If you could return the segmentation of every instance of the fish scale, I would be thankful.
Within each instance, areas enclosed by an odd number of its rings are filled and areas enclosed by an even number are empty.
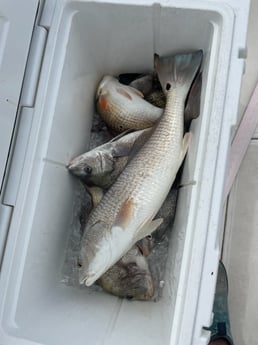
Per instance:
[[[150,127],[156,122],[158,117],[162,114],[162,110],[158,109],[156,112],[154,106],[152,109],[154,115],[153,117],[149,115],[148,117],[143,113],[139,114],[136,107],[134,113],[127,111],[125,106],[124,105],[120,105],[116,102],[113,102],[111,98],[109,101],[108,108],[110,113],[112,113],[112,121],[110,121],[110,124],[112,128],[118,128],[121,130],[125,130],[129,128],[138,129],[142,129]],[[121,113],[123,113],[123,118],[121,121]],[[140,123],[139,121],[139,116],[141,119]],[[150,111],[149,114],[151,114]]]

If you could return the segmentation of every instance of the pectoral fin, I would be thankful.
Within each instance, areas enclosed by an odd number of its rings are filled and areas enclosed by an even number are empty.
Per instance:
[[[117,87],[116,90],[117,92],[125,97],[130,100],[132,100],[132,98],[128,91],[127,90],[129,91],[130,91],[139,97],[144,98],[144,96],[142,92],[135,88],[127,85],[127,86],[123,88],[124,87]],[[126,91],[126,89],[127,87],[127,89]]]
[[[131,91],[137,95],[142,98],[144,98],[144,96],[142,92],[135,88],[131,86],[128,86],[126,87],[130,88]]]
[[[91,195],[93,206],[94,207],[96,207],[100,202],[104,194],[103,189],[99,187],[93,186],[95,187],[90,187],[88,186],[86,187],[89,192]]]
[[[130,94],[123,88],[121,87],[117,87],[116,89],[117,93],[118,93],[129,100],[132,100],[132,98]]]
[[[146,222],[143,226],[141,226],[137,229],[135,233],[134,238],[136,242],[149,235],[154,231],[162,224],[163,220],[163,218],[160,218]]]

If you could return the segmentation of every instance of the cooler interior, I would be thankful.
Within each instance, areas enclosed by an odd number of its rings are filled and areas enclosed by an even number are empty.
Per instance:
[[[28,200],[26,221],[19,230],[19,241],[16,245],[15,262],[19,264],[19,270],[11,275],[9,295],[9,307],[5,309],[3,328],[11,335],[41,344],[55,345],[60,344],[131,344],[138,345],[148,343],[148,345],[168,344],[173,326],[174,310],[179,293],[178,285],[186,231],[194,231],[187,216],[193,190],[198,188],[199,173],[196,168],[197,155],[203,150],[203,144],[209,122],[209,106],[212,94],[206,86],[214,81],[220,44],[220,30],[223,23],[220,14],[208,10],[188,9],[155,6],[111,4],[88,2],[72,2],[62,8],[62,16],[58,30],[54,58],[51,71],[53,84],[49,85],[48,103],[53,105],[52,111],[48,111],[47,102],[43,107],[43,118],[39,135],[39,142],[43,142],[41,151],[37,158],[43,169],[35,187],[38,191],[36,199]],[[198,119],[193,121],[191,128],[193,137],[184,168],[182,180],[183,186],[180,190],[176,218],[172,233],[163,296],[158,302],[140,302],[123,300],[93,289],[66,286],[62,281],[62,271],[68,239],[74,226],[78,226],[78,219],[75,217],[79,190],[77,180],[68,173],[66,165],[71,158],[86,151],[89,143],[89,136],[94,108],[94,95],[98,83],[105,74],[116,75],[127,72],[143,72],[153,69],[153,52],[164,55],[197,49],[202,49],[204,53],[203,72],[203,84],[201,102],[201,113]]]

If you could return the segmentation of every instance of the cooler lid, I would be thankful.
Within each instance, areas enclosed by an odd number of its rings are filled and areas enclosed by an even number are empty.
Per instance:
[[[0,0],[0,189],[2,188],[2,184],[11,141],[17,113],[22,84],[25,70],[28,53],[34,24],[39,2],[38,0],[15,1],[5,0]]]

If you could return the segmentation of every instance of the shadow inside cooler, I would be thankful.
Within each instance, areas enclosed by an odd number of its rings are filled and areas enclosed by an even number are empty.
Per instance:
[[[173,327],[174,311],[177,299],[181,260],[184,254],[184,241],[187,231],[195,231],[188,223],[187,211],[193,189],[199,187],[195,177],[195,163],[198,152],[199,139],[204,133],[209,119],[202,114],[205,99],[207,78],[215,78],[208,73],[211,54],[217,55],[219,38],[213,33],[220,28],[220,16],[215,12],[154,6],[136,6],[77,2],[64,8],[59,29],[52,74],[56,78],[58,86],[49,101],[55,103],[54,111],[45,115],[48,120],[45,125],[50,127],[47,151],[42,158],[44,168],[30,230],[28,229],[30,236],[20,285],[15,288],[19,289],[17,302],[12,310],[7,312],[12,314],[14,324],[7,324],[9,331],[19,337],[45,344],[136,344],[168,344]],[[69,287],[62,283],[62,271],[68,239],[76,221],[73,214],[77,195],[77,180],[68,173],[66,166],[70,159],[86,151],[88,147],[92,118],[95,111],[94,105],[95,93],[98,83],[105,74],[114,75],[129,72],[145,72],[153,69],[153,54],[165,55],[197,49],[204,50],[203,75],[203,84],[201,102],[201,116],[190,125],[193,137],[184,168],[182,180],[186,186],[180,189],[176,218],[170,241],[170,249],[167,264],[163,297],[157,302],[142,302],[122,300],[106,293],[84,288]]]

